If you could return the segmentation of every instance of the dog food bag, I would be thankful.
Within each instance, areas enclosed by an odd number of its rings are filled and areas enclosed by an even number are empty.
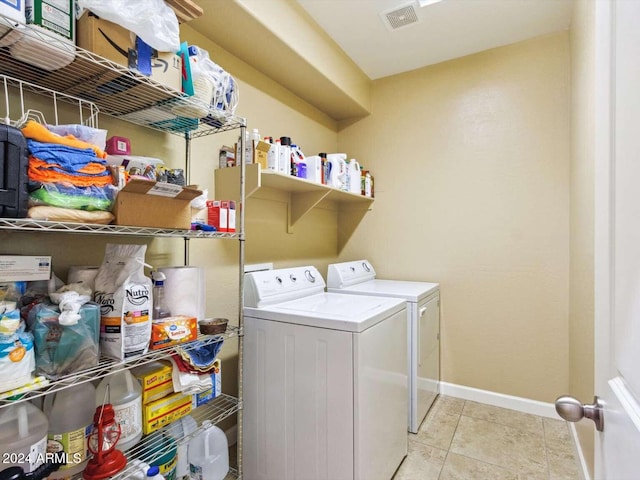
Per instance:
[[[152,311],[152,280],[144,275],[144,265],[146,245],[131,245],[107,244],[104,259],[96,277],[94,299],[100,306],[101,323],[100,328],[100,344],[102,354],[118,360],[123,360],[146,353],[151,339]]]

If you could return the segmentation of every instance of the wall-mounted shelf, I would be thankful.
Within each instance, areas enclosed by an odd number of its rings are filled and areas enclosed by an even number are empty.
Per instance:
[[[253,196],[262,189],[271,189],[288,193],[288,214],[287,229],[290,234],[297,222],[312,210],[326,202],[332,202],[338,205],[338,251],[343,248],[366,213],[370,209],[374,199],[295,177],[276,173],[271,171],[263,170],[259,164],[246,165],[245,187],[246,191],[246,198]],[[215,198],[239,200],[240,194],[238,187],[238,182],[240,171],[239,167],[216,169],[215,174]]]

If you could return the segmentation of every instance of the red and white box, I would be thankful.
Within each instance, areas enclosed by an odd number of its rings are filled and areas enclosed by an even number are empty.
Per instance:
[[[228,232],[228,205],[223,207],[223,201],[219,200],[207,200],[206,205],[207,205],[208,215],[207,221],[208,225],[215,227],[217,231],[222,232]]]
[[[235,201],[227,200],[222,200],[222,207],[227,209],[227,232],[236,232],[236,205]]]

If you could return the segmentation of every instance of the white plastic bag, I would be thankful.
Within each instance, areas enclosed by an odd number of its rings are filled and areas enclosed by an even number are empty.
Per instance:
[[[102,18],[117,24],[133,32],[154,49],[164,52],[177,52],[180,48],[179,27],[177,18],[174,11],[162,0],[77,0],[77,7],[81,13],[85,8]]]

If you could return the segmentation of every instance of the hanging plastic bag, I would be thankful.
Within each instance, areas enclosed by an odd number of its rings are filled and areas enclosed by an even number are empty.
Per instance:
[[[50,379],[57,379],[62,376],[96,366],[99,360],[100,308],[96,303],[90,302],[84,303],[79,310],[80,319],[75,324],[65,325],[59,321],[61,313],[59,306],[47,301],[36,305],[29,311],[28,318],[29,329],[33,333],[36,353],[35,361],[36,371]]]
[[[179,26],[175,12],[162,0],[138,0],[134,2],[129,0],[77,0],[77,6],[80,12],[87,9],[104,19],[117,24],[133,32],[146,43],[156,50],[164,52],[176,52],[180,49]]]

